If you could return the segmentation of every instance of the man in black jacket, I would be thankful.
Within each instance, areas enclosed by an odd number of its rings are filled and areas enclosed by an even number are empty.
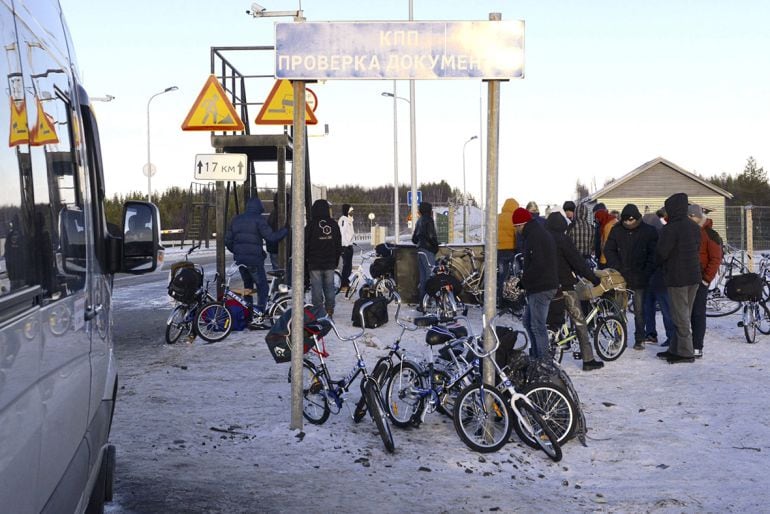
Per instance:
[[[669,363],[694,362],[693,343],[690,320],[695,298],[701,279],[701,271],[699,259],[700,237],[700,227],[688,219],[688,196],[684,193],[676,193],[665,200],[665,209],[668,216],[668,223],[661,229],[656,252],[656,261],[664,267],[664,282],[667,287],[670,299],[671,316],[676,328],[676,337],[670,342],[669,350],[657,353],[658,357],[666,359]]]
[[[417,246],[417,252],[419,276],[419,303],[424,297],[426,284],[428,279],[431,275],[433,266],[434,266],[438,249],[438,242],[432,210],[432,204],[428,202],[420,202],[418,209],[420,216],[416,223],[412,238],[412,242]]]
[[[341,250],[341,234],[338,224],[332,217],[329,203],[325,200],[319,199],[314,202],[311,208],[311,220],[305,228],[305,259],[310,278],[311,290],[311,302],[314,307],[324,307],[329,317],[334,315],[336,289],[334,285],[335,269],[339,261]]]
[[[517,240],[520,234],[523,239],[523,272],[520,285],[527,293],[527,306],[522,320],[530,341],[530,354],[534,359],[550,356],[547,329],[547,316],[550,303],[556,292],[559,283],[557,271],[556,254],[556,244],[544,225],[532,217],[531,213],[522,208],[517,208],[512,215],[513,226],[517,231]]]
[[[572,240],[566,235],[567,223],[566,219],[558,212],[553,212],[547,217],[546,226],[554,240],[556,247],[558,280],[561,287],[567,312],[575,324],[580,348],[580,355],[583,361],[583,370],[588,371],[603,368],[603,362],[594,360],[593,351],[589,339],[588,331],[578,296],[574,289],[577,274],[591,281],[594,286],[600,285],[600,280],[587,265],[584,259],[580,254]]]
[[[626,280],[627,288],[632,290],[634,294],[634,318],[635,330],[634,337],[635,343],[633,347],[636,350],[643,350],[646,337],[643,309],[645,290],[649,285],[651,277],[655,269],[655,253],[658,237],[657,230],[642,221],[642,215],[636,205],[629,203],[622,210],[620,220],[611,230],[604,247],[604,254],[607,260],[607,267],[615,269],[621,273]]]

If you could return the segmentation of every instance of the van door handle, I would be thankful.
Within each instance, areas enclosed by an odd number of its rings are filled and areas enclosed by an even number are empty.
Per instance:
[[[86,308],[84,316],[85,321],[89,321],[96,317],[103,309],[103,305],[101,304],[95,305],[97,306]]]

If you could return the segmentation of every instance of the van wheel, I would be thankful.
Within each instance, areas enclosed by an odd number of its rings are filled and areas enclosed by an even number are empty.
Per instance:
[[[112,501],[115,458],[115,449],[114,445],[108,445],[103,451],[103,454],[100,468],[86,508],[86,514],[103,514],[105,501]]]
[[[106,449],[104,458],[106,463],[105,484],[105,491],[104,498],[105,502],[111,502],[113,499],[113,492],[116,457],[116,446],[109,444]]]

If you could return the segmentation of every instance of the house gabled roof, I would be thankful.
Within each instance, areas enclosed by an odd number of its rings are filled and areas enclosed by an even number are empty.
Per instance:
[[[658,157],[645,163],[623,176],[585,198],[584,201],[595,201],[614,189],[643,173],[658,164],[663,164],[675,171],[728,199],[732,199],[733,195],[727,191],[722,189],[707,181],[687,171],[670,161],[662,157]]]

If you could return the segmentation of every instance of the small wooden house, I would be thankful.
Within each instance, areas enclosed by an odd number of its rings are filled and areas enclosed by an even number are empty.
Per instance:
[[[621,211],[624,206],[629,203],[635,204],[643,214],[656,211],[664,205],[665,199],[675,193],[682,192],[688,195],[690,203],[695,203],[710,211],[708,215],[713,221],[713,228],[724,237],[726,233],[725,200],[733,198],[732,194],[691,173],[662,157],[658,157],[640,166],[587,197],[587,201],[604,203],[609,210]]]

